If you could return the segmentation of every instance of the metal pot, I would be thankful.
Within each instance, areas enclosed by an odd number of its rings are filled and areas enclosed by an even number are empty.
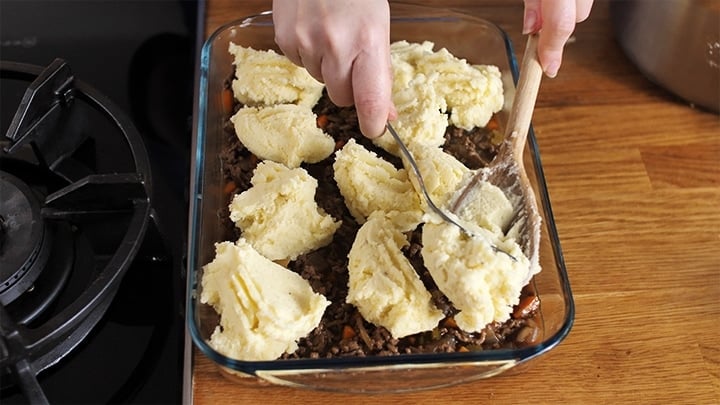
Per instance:
[[[720,0],[612,0],[610,4],[610,15],[617,40],[627,55],[645,76],[690,103],[720,113]]]

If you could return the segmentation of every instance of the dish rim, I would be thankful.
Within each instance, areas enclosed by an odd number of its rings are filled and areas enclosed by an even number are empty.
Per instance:
[[[574,301],[551,206],[540,157],[539,146],[531,123],[527,139],[531,154],[535,178],[543,212],[543,217],[550,239],[562,292],[566,316],[556,332],[535,345],[521,348],[484,350],[475,352],[400,354],[389,356],[342,357],[320,358],[282,359],[259,361],[245,361],[227,357],[216,351],[203,337],[195,318],[197,313],[198,277],[200,271],[196,265],[200,236],[198,232],[201,214],[205,143],[208,112],[207,105],[211,50],[218,36],[230,29],[247,27],[252,24],[260,26],[267,25],[272,26],[272,22],[258,22],[257,19],[270,17],[273,13],[268,10],[231,21],[221,26],[212,33],[202,45],[195,105],[197,119],[193,129],[193,142],[194,156],[192,160],[190,190],[190,208],[188,226],[186,312],[186,325],[194,345],[206,356],[218,365],[256,376],[258,371],[282,371],[313,372],[354,369],[374,369],[389,366],[400,366],[407,367],[437,364],[444,366],[465,365],[469,363],[504,363],[511,362],[515,365],[532,359],[554,348],[566,338],[572,328],[575,317]],[[485,19],[450,9],[441,9],[408,3],[394,2],[391,7],[409,6],[414,9],[435,13],[442,12],[453,17],[480,21],[497,30],[503,40],[513,83],[517,85],[519,70],[512,43],[506,32],[498,25]],[[391,21],[439,21],[450,17],[391,17]]]

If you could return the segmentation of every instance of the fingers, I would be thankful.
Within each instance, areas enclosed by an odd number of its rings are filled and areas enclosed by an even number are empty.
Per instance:
[[[576,24],[586,20],[589,17],[593,3],[593,0],[576,0]]]
[[[392,79],[389,47],[380,50],[374,49],[370,50],[371,53],[361,53],[354,61],[352,75],[352,86],[354,90],[354,100],[361,132],[368,138],[374,138],[384,134],[386,122],[390,119],[394,119],[397,114],[391,100]]]
[[[298,51],[301,34],[301,28],[295,21],[299,12],[296,1],[290,0],[273,0],[272,9],[272,14],[274,30],[274,40],[284,55],[297,65],[302,66],[301,58]]]
[[[317,79],[325,83],[329,98],[337,106],[348,106],[355,105],[358,112],[358,117],[362,132],[370,137],[379,136],[384,129],[384,122],[387,118],[391,95],[390,91],[391,83],[391,65],[389,53],[389,38],[362,38],[362,45],[353,46],[351,40],[346,41],[339,37],[335,38],[324,47],[325,51],[321,57],[304,56],[306,51],[300,50],[302,65]],[[347,52],[359,49],[356,53]],[[379,119],[383,124],[377,125]]]
[[[525,7],[523,21],[523,33],[526,34],[539,32],[538,49],[538,56],[544,72],[549,77],[555,77],[561,65],[564,47],[574,30],[576,23],[583,21],[588,18],[594,0],[525,0]]]
[[[525,0],[524,2],[525,6],[524,9],[523,28],[522,33],[525,35],[539,31],[541,26],[541,0]]]
[[[375,138],[385,133],[385,125],[389,118],[394,118],[397,114],[391,101],[392,75],[392,67],[390,54],[389,15],[389,10],[380,17],[387,23],[382,24],[379,29],[365,32],[361,39],[363,46],[353,62],[352,71],[352,85],[354,100],[361,132],[369,138]]]
[[[345,106],[352,105],[353,99],[350,76],[352,62],[354,55],[344,51],[350,48],[343,42],[347,40],[345,31],[336,26],[337,16],[330,3],[319,1],[311,2],[307,0],[300,1],[296,0],[273,0],[273,19],[275,34],[275,42],[284,54],[294,63],[305,68],[312,77],[321,82],[325,83],[331,100],[339,106]]]
[[[377,137],[384,132],[386,120],[397,116],[390,95],[392,79],[389,49],[389,28],[390,20],[388,0],[273,0],[273,19],[275,31],[275,41],[285,55],[293,62],[304,67],[316,79],[324,83],[329,97],[333,103],[339,106],[355,105],[361,132],[367,137]]]
[[[302,48],[297,49],[300,61],[299,65],[305,68],[312,77],[321,82],[324,82],[322,71],[322,56],[318,56],[314,55],[311,51],[306,50]]]
[[[555,77],[560,67],[563,51],[565,44],[574,30],[576,11],[575,1],[559,0],[544,0],[542,4],[542,28],[539,35],[538,42],[538,57],[545,73],[549,77]]]

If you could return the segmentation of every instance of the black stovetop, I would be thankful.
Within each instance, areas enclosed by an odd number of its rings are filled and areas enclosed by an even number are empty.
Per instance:
[[[118,290],[103,316],[77,347],[38,374],[37,378],[48,400],[53,403],[181,403],[182,390],[184,331],[184,261],[187,208],[187,182],[190,164],[192,110],[196,61],[202,30],[204,5],[202,0],[54,0],[1,0],[0,5],[0,60],[47,66],[59,57],[69,65],[76,79],[93,87],[124,111],[138,130],[147,151],[152,170],[152,222],[139,253],[125,274]],[[22,95],[23,84],[0,84],[0,138],[6,133]],[[0,403],[27,403],[28,399],[17,385],[8,380],[6,370],[0,370]]]

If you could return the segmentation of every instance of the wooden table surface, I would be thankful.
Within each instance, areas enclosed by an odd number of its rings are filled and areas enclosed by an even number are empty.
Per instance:
[[[460,402],[475,403],[589,403],[720,404],[720,116],[690,107],[649,82],[630,63],[612,37],[607,0],[596,0],[590,19],[579,25],[567,50],[559,76],[542,82],[533,120],[554,213],[576,305],[575,323],[567,339],[519,375],[503,376],[442,389],[403,394],[363,396],[277,387],[244,387],[223,377],[211,361],[196,350],[193,357],[191,390],[195,404],[255,403],[274,404],[307,403],[354,403],[403,404]],[[520,36],[522,1],[415,1],[419,3],[457,8],[495,22],[508,32],[519,53],[525,40]],[[207,29],[210,33],[224,23],[269,8],[271,1],[208,0]]]

